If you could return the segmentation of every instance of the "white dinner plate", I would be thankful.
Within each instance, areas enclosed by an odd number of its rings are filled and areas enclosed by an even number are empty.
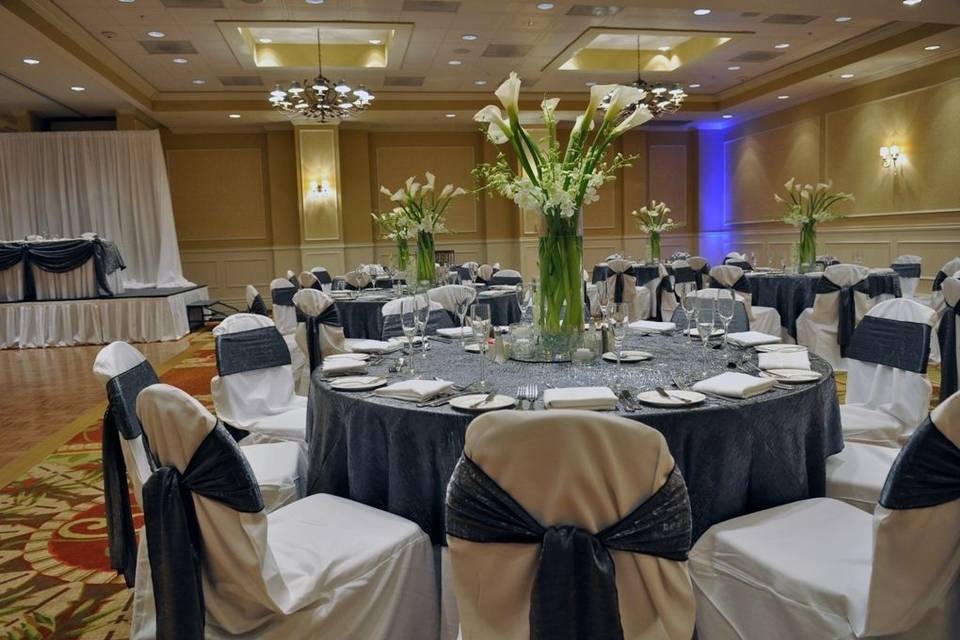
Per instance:
[[[469,343],[464,346],[464,351],[471,353],[480,353],[480,345],[476,343]]]
[[[474,406],[488,395],[483,393],[454,397],[449,400],[449,405],[457,409],[474,412],[483,412],[514,407],[517,401],[512,397],[505,395],[496,395],[493,399],[478,406]]]
[[[621,353],[621,363],[631,363],[649,360],[653,358],[652,354],[643,351],[629,350],[623,350]],[[615,363],[617,360],[615,352],[607,352],[602,355],[603,359]]]
[[[329,355],[324,357],[324,360],[351,359],[353,360],[366,361],[370,359],[370,355],[366,353],[354,352],[349,353],[335,354]]]
[[[409,343],[405,336],[396,336],[388,339],[389,342],[398,342],[405,346]],[[419,347],[423,341],[422,337],[418,335],[413,337],[412,340],[413,345]],[[429,340],[427,346],[429,349]]]
[[[695,338],[700,338],[698,330],[694,328],[695,329],[684,330],[682,335],[691,335]],[[711,332],[710,337],[715,337],[724,335],[724,330],[720,328],[716,328]]]
[[[767,345],[759,345],[754,348],[759,352],[778,353],[794,353],[805,352],[809,349],[803,345],[787,344],[769,344]]]
[[[342,391],[360,391],[376,389],[387,384],[387,379],[383,376],[348,376],[335,379],[329,383],[331,388]]]
[[[646,404],[664,407],[674,407],[691,406],[701,403],[705,400],[706,396],[698,392],[687,390],[666,390],[669,398],[664,397],[654,390],[637,394],[637,399]]]
[[[764,377],[773,378],[779,382],[797,384],[803,384],[819,380],[821,377],[821,373],[812,370],[794,369],[772,369],[764,372]]]

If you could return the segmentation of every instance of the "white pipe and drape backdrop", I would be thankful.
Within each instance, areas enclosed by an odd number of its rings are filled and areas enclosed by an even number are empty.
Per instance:
[[[126,288],[190,286],[182,274],[167,173],[159,133],[155,131],[113,131],[103,132],[27,133],[0,135],[0,239],[17,240],[34,233],[48,237],[77,237],[91,231],[117,243],[127,266],[122,276]]]

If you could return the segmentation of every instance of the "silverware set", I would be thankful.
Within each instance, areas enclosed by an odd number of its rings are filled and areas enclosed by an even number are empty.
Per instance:
[[[528,402],[527,410],[533,410],[536,401],[539,396],[539,385],[535,384],[528,384],[518,386],[516,394],[516,398],[518,401],[518,408],[522,410],[524,401]]]

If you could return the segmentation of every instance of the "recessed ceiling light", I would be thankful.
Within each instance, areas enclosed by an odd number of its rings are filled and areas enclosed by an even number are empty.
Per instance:
[[[853,19],[849,16],[839,16],[835,18],[835,22],[842,23],[851,21]]]
[[[790,47],[790,43],[779,43],[775,45],[774,46],[775,49],[785,49]]]
[[[324,0],[305,0],[307,4],[316,5],[322,4],[326,1]]]
[[[451,118],[455,118],[457,114],[453,113],[447,113],[446,112],[445,117],[449,119]]]
[[[207,82],[203,79],[195,79],[191,82],[195,85],[202,85],[206,83]]]
[[[84,86],[74,85],[76,86],[71,86],[70,89],[75,92],[82,92],[86,90]]]
[[[658,50],[662,52],[666,52],[671,50],[671,47],[669,46],[662,46],[658,47]]]
[[[135,2],[135,0],[119,0],[119,2],[127,4],[131,4]]]
[[[176,64],[185,64],[189,61],[188,60],[184,58],[175,58],[171,61]]]
[[[856,76],[852,73],[845,73],[840,75],[841,80],[842,79],[850,79]]]
[[[913,6],[918,5],[923,1],[921,0],[902,0],[902,4],[908,6]]]
[[[710,9],[704,8],[700,8],[693,11],[694,15],[700,16],[704,16],[708,15],[713,11]]]
[[[688,85],[688,88],[694,89],[702,87],[700,83],[692,83]]]
[[[941,49],[941,45],[933,44],[935,45],[929,45],[925,47],[924,48],[925,51],[935,51]]]
[[[232,113],[227,116],[232,119],[237,119],[241,118],[241,114],[236,113]]]
[[[483,86],[487,84],[487,82],[488,81],[480,79],[482,80],[476,80],[475,79],[474,84],[478,86]]]
[[[159,31],[150,31],[146,33],[148,34],[147,35],[152,38],[161,38],[165,37],[166,33]]]
[[[536,5],[537,9],[544,11],[552,10],[556,6],[552,3],[542,2]]]
[[[597,83],[593,81],[589,81],[585,82],[585,84],[587,87],[591,87],[596,85]]]
[[[453,60],[448,60],[448,64],[450,65],[457,66],[462,65],[462,61],[457,59],[451,59]]]
[[[380,39],[370,39],[369,38],[368,43],[372,45],[379,45],[383,43],[384,42]]]
[[[266,37],[262,38],[259,38],[259,42],[262,44],[270,44],[273,42],[272,38]]]
[[[741,69],[741,66],[737,65],[733,65],[726,68],[730,71],[736,71]]]
[[[478,35],[471,33],[466,33],[461,36],[462,40],[467,41],[474,41],[478,39]]]
[[[785,100],[789,99],[790,96],[788,95],[781,95],[777,96],[778,101],[779,100]]]
[[[22,60],[24,64],[31,65],[36,65],[40,63],[39,59],[33,58],[25,58]]]
[[[724,119],[732,119],[734,116],[731,114],[723,114],[721,117]]]

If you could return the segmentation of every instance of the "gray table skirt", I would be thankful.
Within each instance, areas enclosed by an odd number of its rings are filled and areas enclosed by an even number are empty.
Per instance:
[[[843,448],[836,386],[829,365],[813,356],[814,368],[824,374],[818,383],[769,392],[757,398],[727,402],[710,399],[698,407],[679,409],[647,408],[623,415],[657,429],[663,434],[685,478],[691,498],[695,536],[700,536],[711,525],[740,515],[797,500],[825,495],[825,458]],[[309,452],[308,493],[333,493],[416,521],[436,544],[445,544],[444,509],[446,486],[462,450],[466,428],[475,416],[447,407],[418,409],[411,403],[359,393],[335,392],[322,380],[318,370],[311,383],[307,423]],[[701,378],[701,349],[678,336],[630,336],[627,343],[630,348],[641,348],[655,355],[651,362],[623,366],[625,384],[643,390],[670,384],[675,374],[688,383]],[[610,384],[616,369],[614,364],[526,364],[511,361],[487,367],[500,392],[513,395],[519,383],[538,382],[562,386]],[[456,344],[435,342],[428,357],[432,374],[461,384],[477,379],[479,356],[464,353]],[[750,351],[720,351],[708,348],[708,371],[713,374],[726,370],[729,359],[757,355]],[[391,362],[386,362],[370,370],[379,372]]]
[[[747,277],[752,293],[752,305],[776,308],[781,318],[781,325],[787,329],[790,336],[797,337],[796,320],[804,310],[813,306],[816,288],[819,278],[800,274],[764,274],[760,272],[754,272]],[[888,274],[870,274],[867,279],[871,297],[888,294],[901,298],[901,292],[899,278],[895,272]]]

